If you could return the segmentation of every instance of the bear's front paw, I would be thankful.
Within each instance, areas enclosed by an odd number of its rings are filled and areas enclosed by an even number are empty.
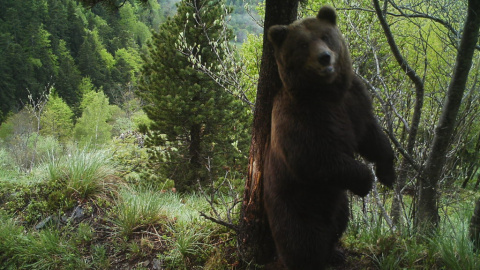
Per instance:
[[[390,188],[392,188],[396,177],[395,175],[395,171],[393,167],[394,166],[387,165],[377,164],[375,173],[379,181],[380,182],[384,185]]]
[[[356,180],[353,184],[349,189],[356,195],[360,196],[361,197],[365,197],[369,193],[372,188],[373,182],[373,176],[370,174],[368,174],[368,177],[364,177]]]

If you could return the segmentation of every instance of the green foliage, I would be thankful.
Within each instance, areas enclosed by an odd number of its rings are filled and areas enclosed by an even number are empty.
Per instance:
[[[155,169],[153,173],[161,174],[174,181],[178,191],[194,190],[197,181],[204,182],[210,177],[214,179],[222,174],[222,167],[226,167],[245,166],[248,146],[248,109],[232,96],[219,87],[208,75],[195,69],[195,59],[186,57],[191,51],[195,52],[195,57],[215,69],[219,60],[226,52],[221,49],[213,50],[216,45],[209,42],[224,34],[223,25],[216,20],[224,12],[221,1],[200,1],[198,14],[190,1],[181,1],[177,14],[162,25],[158,33],[154,34],[152,43],[149,47],[149,54],[144,58],[143,76],[140,82],[139,94],[147,103],[143,110],[153,122],[150,126],[150,134],[146,142],[152,154],[152,165]],[[198,25],[193,16],[197,16],[203,23]],[[215,51],[221,55],[216,56]]]
[[[114,171],[114,165],[111,159],[111,153],[103,150],[88,151],[85,149],[81,150],[75,150],[67,155],[61,156],[51,156],[47,164],[48,180],[57,183],[65,183],[66,187],[66,195],[71,194],[75,194],[75,198],[82,199],[88,199],[105,191],[111,183]]]
[[[115,51],[115,66],[117,73],[120,77],[115,79],[116,81],[126,85],[129,83],[136,85],[138,75],[140,71],[141,63],[141,58],[137,50],[130,48],[126,49],[122,48]]]
[[[163,254],[159,257],[166,262],[169,268],[176,269],[182,269],[186,270],[191,268],[193,265],[203,263],[205,256],[210,250],[212,246],[208,244],[208,240],[207,240],[211,233],[208,228],[202,228],[198,226],[191,226],[193,224],[177,223],[168,227],[172,237],[167,237],[166,240],[172,247],[170,251],[166,254]]]
[[[240,58],[242,62],[242,66],[245,67],[245,73],[242,73],[241,80],[243,85],[242,86],[243,90],[246,94],[249,101],[253,104],[255,103],[256,95],[257,84],[259,76],[260,70],[261,57],[263,45],[263,34],[258,35],[250,34],[246,37],[246,41],[242,45],[240,52]]]
[[[112,55],[107,51],[99,36],[98,30],[96,29],[91,31],[87,31],[84,42],[80,48],[79,53],[78,61],[79,65],[79,69],[84,75],[90,77],[94,85],[98,87],[104,84],[104,83],[110,75],[110,71],[114,64],[114,60]]]
[[[73,113],[69,106],[59,97],[54,90],[50,95],[42,116],[41,121],[41,134],[46,135],[50,135],[60,141],[64,142],[71,136],[73,127]]]
[[[66,41],[62,39],[59,40],[58,57],[58,76],[55,85],[59,97],[63,100],[71,107],[78,105],[81,97],[81,92],[78,91],[78,87],[81,81],[81,75],[69,50],[67,47]]]
[[[73,239],[77,245],[84,245],[89,243],[93,240],[94,236],[94,230],[90,224],[83,222],[79,224],[78,225],[77,229],[73,237]]]
[[[152,186],[159,188],[165,188],[161,182],[162,181],[153,181],[144,173],[148,170],[147,165],[148,156],[146,148],[142,147],[144,138],[140,133],[127,132],[114,139],[111,145],[111,151],[115,153],[113,157],[114,160],[118,165],[122,172],[122,176],[129,184],[141,187]]]
[[[116,216],[113,221],[116,224],[118,232],[120,236],[130,237],[134,231],[142,227],[159,223],[164,217],[162,213],[164,200],[159,192],[146,188],[136,190],[130,190],[124,189],[119,192],[119,198],[116,204],[115,214]]]
[[[21,235],[23,227],[17,225],[13,219],[7,215],[4,211],[0,211],[0,264],[7,268],[14,267],[16,264],[9,260],[15,255],[14,251],[14,247],[18,244],[17,239],[18,235]]]
[[[74,129],[74,136],[81,146],[91,145],[92,146],[97,146],[105,144],[111,140],[111,132],[112,126],[106,122],[111,118],[115,106],[109,104],[109,100],[102,91],[97,92],[91,91],[84,94],[84,96],[80,107],[82,110],[82,116],[78,119]]]
[[[107,254],[106,248],[102,245],[96,245],[92,247],[92,255],[93,259],[92,264],[97,267],[94,268],[96,269],[109,269],[111,265],[110,261]]]
[[[390,229],[377,209],[370,209],[375,203],[362,209],[366,205],[355,199],[352,210],[353,216],[343,241],[348,249],[363,255],[362,264],[369,265],[373,263],[377,269],[477,269],[480,265],[480,259],[474,248],[473,244],[468,237],[468,227],[472,212],[474,196],[467,192],[460,192],[448,198],[444,198],[443,205],[443,218],[441,224],[435,232],[427,236],[420,234],[416,229],[411,227],[412,221],[408,219],[405,226],[397,227],[395,233]],[[412,207],[407,201],[407,208]]]
[[[32,134],[35,130],[35,126],[34,124],[35,120],[33,116],[26,108],[15,114],[11,114],[1,126],[0,124],[0,138],[3,142],[8,143],[16,137],[27,134]]]
[[[75,198],[71,197],[72,192],[68,190],[65,183],[43,180],[45,181],[40,181],[36,181],[10,182],[0,182],[2,190],[0,193],[0,198],[3,198],[2,210],[3,208],[9,213],[17,213],[16,218],[23,220],[29,225],[39,222],[41,219],[53,214],[61,213],[72,207],[76,201]]]
[[[6,149],[2,148],[0,148],[0,181],[4,180],[5,181],[6,180],[14,182],[16,178],[16,177],[19,173],[19,171],[15,163],[10,154]]]
[[[98,92],[99,92],[98,88],[97,88],[93,85],[92,80],[88,77],[84,77],[81,79],[78,89],[79,87],[79,93],[81,94],[82,98],[88,93],[93,92],[91,91]]]
[[[12,248],[15,253],[12,260],[16,261],[20,269],[88,269],[88,265],[83,260],[79,252],[69,239],[60,235],[57,231],[51,230],[46,230],[41,232],[15,235],[17,243]]]
[[[35,132],[19,135],[9,138],[8,142],[5,145],[8,152],[8,155],[11,159],[9,163],[21,171],[30,171],[47,158],[50,152],[55,152],[60,150],[60,144],[53,136],[43,136]]]
[[[49,158],[40,166],[27,175],[15,174],[18,180],[12,181],[8,179],[0,178],[0,205],[10,213],[18,213],[18,218],[22,219],[28,224],[32,224],[38,222],[41,218],[54,214],[60,214],[70,209],[80,200],[89,200],[104,194],[114,189],[112,185],[113,177],[113,166],[108,152],[104,151],[96,151],[90,152],[76,150],[69,153],[60,153],[50,152]],[[23,178],[23,181],[18,181]]]
[[[35,101],[41,93],[45,85],[55,85],[58,95],[74,110],[79,104],[82,94],[78,87],[82,77],[90,77],[96,87],[105,89],[107,95],[113,102],[118,93],[117,89],[123,89],[126,83],[134,81],[138,72],[139,52],[151,37],[149,27],[158,28],[161,18],[158,2],[151,0],[144,6],[134,1],[128,2],[116,13],[107,10],[101,6],[86,10],[75,0],[38,0],[15,1],[7,0],[1,2],[0,43],[0,74],[2,78],[0,82],[0,123],[6,120],[9,112],[18,112],[28,101],[28,91],[32,94]]]

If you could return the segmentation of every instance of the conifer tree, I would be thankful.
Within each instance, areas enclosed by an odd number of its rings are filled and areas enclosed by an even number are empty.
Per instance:
[[[221,170],[235,167],[245,168],[249,137],[248,126],[248,108],[221,88],[207,74],[195,69],[195,60],[187,56],[195,53],[195,59],[200,59],[215,71],[215,67],[220,65],[219,60],[226,55],[219,45],[213,42],[218,36],[227,34],[232,37],[231,32],[226,33],[221,19],[225,14],[226,9],[223,1],[184,0],[179,3],[177,13],[174,17],[167,20],[153,36],[153,40],[149,47],[149,53],[144,59],[143,76],[140,82],[139,94],[148,103],[143,109],[153,122],[150,126],[150,135],[146,143],[151,152],[153,163],[159,163],[160,173],[173,180],[178,191],[187,191],[195,189],[197,181],[201,182],[218,177],[224,174]]]
[[[76,65],[75,64],[74,60],[66,46],[66,42],[63,40],[59,40],[58,51],[58,72],[55,83],[55,86],[57,90],[57,94],[70,106],[78,106],[80,101],[81,95],[78,90],[78,87],[81,81],[81,75]]]
[[[78,62],[78,67],[82,74],[82,75],[90,77],[93,84],[97,87],[104,86],[104,90],[110,78],[110,71],[114,64],[114,60],[112,55],[108,53],[100,37],[97,28],[91,31],[87,31],[84,41],[79,51]]]

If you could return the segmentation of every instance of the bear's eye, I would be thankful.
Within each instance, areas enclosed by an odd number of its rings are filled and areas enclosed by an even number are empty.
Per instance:
[[[324,42],[329,42],[329,36],[327,35],[322,35],[321,38]]]

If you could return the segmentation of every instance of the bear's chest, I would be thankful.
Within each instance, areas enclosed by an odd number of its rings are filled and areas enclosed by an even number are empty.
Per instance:
[[[328,149],[333,149],[352,155],[356,147],[353,125],[344,106],[340,105],[335,106],[315,103],[309,104],[292,104],[284,100],[277,100],[272,113],[272,140],[292,148],[297,147],[304,147],[310,151],[322,151]]]

